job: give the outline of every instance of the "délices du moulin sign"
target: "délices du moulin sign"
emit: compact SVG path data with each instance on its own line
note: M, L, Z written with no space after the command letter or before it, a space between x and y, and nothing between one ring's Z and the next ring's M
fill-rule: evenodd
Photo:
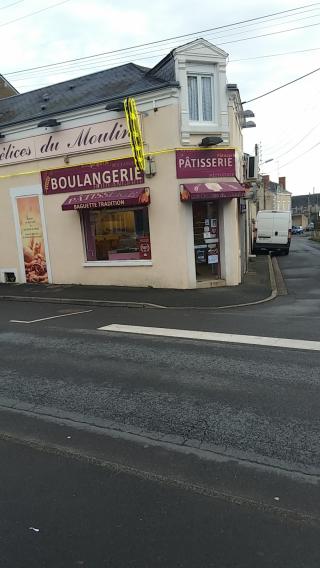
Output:
M55 156L95 150L129 144L130 143L129 136L125 121L119 120L112 120L90 125L52 132L45 134L4 143L0 144L0 165L4 165L17 163L39 159L49 158Z

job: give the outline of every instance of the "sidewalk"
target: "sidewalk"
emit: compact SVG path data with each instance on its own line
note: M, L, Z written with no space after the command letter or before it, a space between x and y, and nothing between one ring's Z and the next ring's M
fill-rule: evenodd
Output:
M0 300L14 300L93 305L122 305L130 307L190 308L217 308L258 302L269 298L272 293L268 256L260 256L250 261L248 273L244 276L244 281L240 286L203 289L181 290L145 288L127 287L99 286L36 284L0 284Z

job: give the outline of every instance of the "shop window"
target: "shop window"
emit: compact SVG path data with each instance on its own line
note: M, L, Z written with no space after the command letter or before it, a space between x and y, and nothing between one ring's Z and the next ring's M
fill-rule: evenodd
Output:
M188 75L188 94L189 116L190 121L195 122L213 122L213 75L205 75L195 74L193 75Z
M145 207L127 210L116 210L112 211L104 209L96 210L86 210L82 212L82 217L84 230L87 260L90 261L121 261L151 259L150 235L149 230L148 209Z

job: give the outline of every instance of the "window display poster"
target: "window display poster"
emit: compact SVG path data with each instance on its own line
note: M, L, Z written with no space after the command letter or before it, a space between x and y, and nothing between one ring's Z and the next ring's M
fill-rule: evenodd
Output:
M144 259L148 260L151 259L151 247L150 238L149 236L139 237L139 253L140 259Z
M210 231L213 238L217 238L218 234L217 219L212 218L211 220L210 218Z
M199 265L200 264L206 263L206 250L207 249L201 248L195 250L196 257L196 261Z
M41 216L40 205L38 196L17 197L17 205L19 220L19 224L23 251L25 274L27 283L48 283L48 278L47 267L43 231Z
M219 256L218 249L217 247L213 247L208 249L208 264L217 264L219 261Z

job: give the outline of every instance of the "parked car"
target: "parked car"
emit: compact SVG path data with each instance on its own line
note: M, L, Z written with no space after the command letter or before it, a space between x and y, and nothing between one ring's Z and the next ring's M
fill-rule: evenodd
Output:
M315 227L313 222L311 222L307 225L306 230L307 231L314 231L314 229Z
M256 224L254 234L253 251L256 255L259 251L274 252L282 252L287 255L289 253L291 238L291 223L292 225L291 213L287 211L261 210L257 215Z
M304 230L302 226L292 226L292 232L293 236L295 234L300 234L300 235L304 233Z

